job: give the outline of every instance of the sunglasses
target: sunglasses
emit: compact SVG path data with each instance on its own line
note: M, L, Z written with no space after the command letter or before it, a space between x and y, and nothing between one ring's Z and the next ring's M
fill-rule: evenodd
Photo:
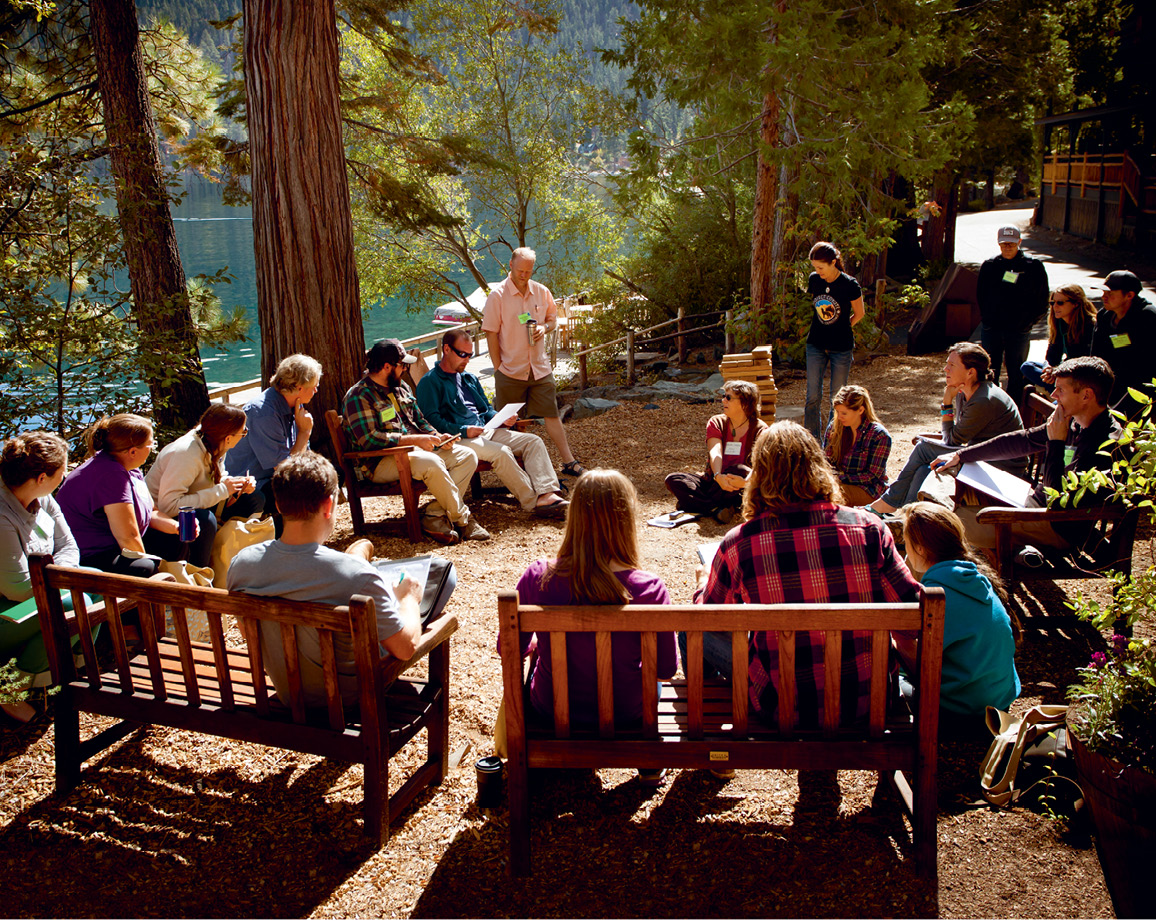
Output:
M468 359L473 357L472 351L462 351L451 345L449 345L450 350L459 357Z
M1069 303L1066 299L1058 298L1050 301L1050 305L1054 306Z
M729 393L723 393L720 398L724 402L731 400L733 397L733 395Z

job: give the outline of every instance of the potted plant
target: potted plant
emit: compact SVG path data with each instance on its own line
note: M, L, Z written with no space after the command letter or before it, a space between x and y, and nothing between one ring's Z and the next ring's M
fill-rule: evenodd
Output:
M1104 604L1081 593L1071 605L1077 616L1111 637L1107 651L1094 653L1091 662L1079 671L1079 679L1069 690L1068 733L1080 784L1095 827L1100 858L1118 917L1150 917L1156 915L1156 890L1150 877L1156 866L1156 642L1133 636L1135 626L1156 611L1156 564L1130 576L1110 572L1111 600ZM1129 391L1146 405L1139 418L1126 424L1119 442L1129 452L1115 462L1110 473L1095 471L1070 476L1065 493L1078 497L1083 490L1110 491L1118 502L1151 509L1156 488L1156 426L1151 417L1151 400L1145 394Z

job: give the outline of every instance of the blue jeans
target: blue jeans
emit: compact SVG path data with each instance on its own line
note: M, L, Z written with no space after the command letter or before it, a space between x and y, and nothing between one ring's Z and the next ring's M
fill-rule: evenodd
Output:
M921 440L915 447L896 479L890 483L880 499L893 507L898 508L916 501L918 492L930 470L930 463L937 457L959 450L959 447L950 447Z
M1045 365L1043 362L1033 361L1028 360L1021 365L1021 374L1026 384L1030 384L1039 387L1051 387L1043 382L1042 375Z
M820 349L808 344L806 348L806 369L807 379L804 426L821 442L823 433L833 417L833 398L836 392L847 384L854 351L831 351ZM830 367L830 387L828 395L828 419L820 429L820 406L823 394L823 382L828 366Z
M720 678L729 681L731 676L731 633L703 632L703 641L704 679ZM688 640L686 632L680 632L676 635L685 675L687 671Z

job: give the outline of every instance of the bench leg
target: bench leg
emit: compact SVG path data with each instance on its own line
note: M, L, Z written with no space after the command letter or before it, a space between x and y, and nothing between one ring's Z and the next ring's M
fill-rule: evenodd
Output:
M937 789L935 767L934 763L928 765L922 758L916 769L914 781L912 826L915 849L916 872L920 877L933 880L937 878Z
M450 644L447 640L429 653L429 681L438 688L438 701L435 712L427 725L428 745L428 763L437 765L437 773L431 785L437 785L444 781L448 774L449 766L449 698Z
M62 687L55 702L55 770L57 790L60 794L67 794L79 783L81 762L79 727L79 714L72 700L72 695L67 687Z
M364 766L364 818L366 835L380 847L388 843L390 816L388 790L388 758L384 752L378 752L376 757L369 757Z

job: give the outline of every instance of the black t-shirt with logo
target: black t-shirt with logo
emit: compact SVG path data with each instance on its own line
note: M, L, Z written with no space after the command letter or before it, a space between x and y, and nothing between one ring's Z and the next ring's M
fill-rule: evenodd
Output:
M838 352L854 350L854 338L851 323L851 303L862 296L861 287L855 279L843 272L829 284L813 271L808 278L808 292L813 310L811 327L807 339L807 344L827 351Z

